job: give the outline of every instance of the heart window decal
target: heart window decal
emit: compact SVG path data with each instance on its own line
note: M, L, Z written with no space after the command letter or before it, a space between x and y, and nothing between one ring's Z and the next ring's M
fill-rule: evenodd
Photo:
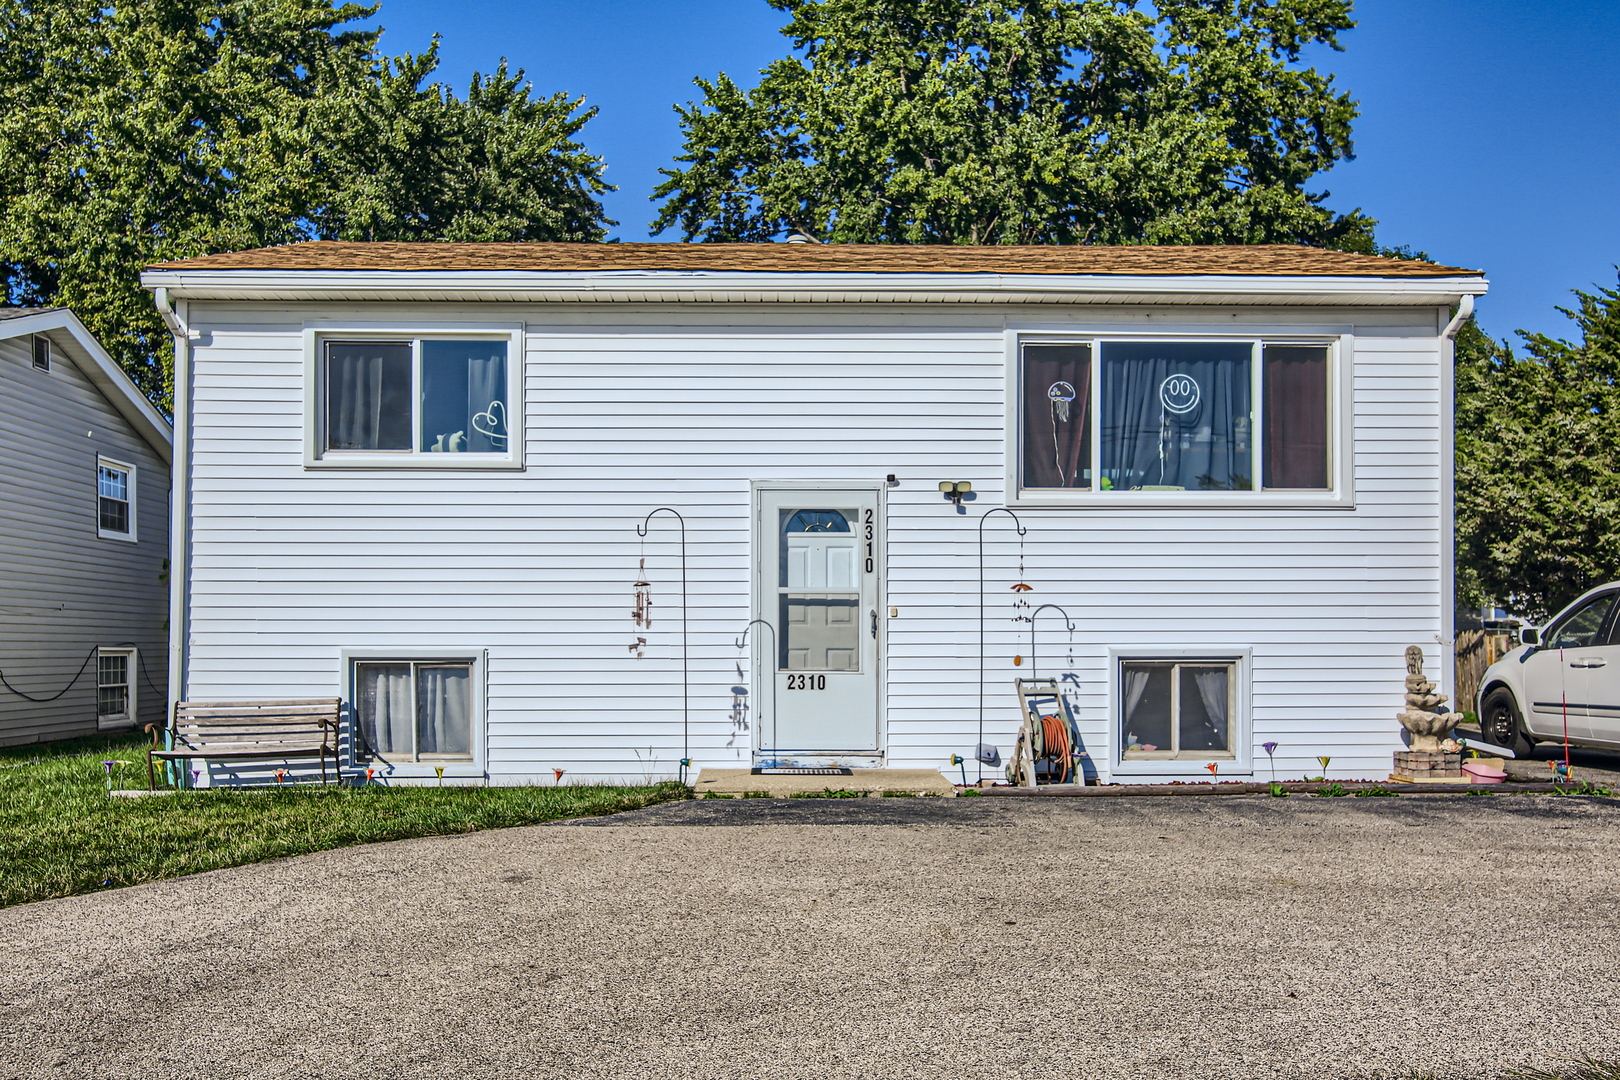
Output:
M503 449L507 441L507 429L504 402L497 400L491 402L486 410L475 414L472 420L472 426L475 431L487 437Z

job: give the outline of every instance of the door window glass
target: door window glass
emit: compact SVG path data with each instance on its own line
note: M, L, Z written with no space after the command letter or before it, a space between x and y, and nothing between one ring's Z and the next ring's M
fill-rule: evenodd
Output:
M852 672L860 670L860 631L861 541L850 523L859 517L856 509L805 509L779 510L779 606L780 646L779 669L783 671L831 671Z
M1611 593L1595 597L1556 623L1543 640L1546 648L1579 648L1598 644L1598 634L1603 626L1605 617L1615 595Z

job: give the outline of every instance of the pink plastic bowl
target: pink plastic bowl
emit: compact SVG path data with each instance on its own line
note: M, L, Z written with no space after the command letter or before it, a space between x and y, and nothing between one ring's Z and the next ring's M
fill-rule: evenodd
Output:
M1463 763L1461 769L1468 778L1469 783L1492 784L1499 784L1505 781L1506 774L1500 767L1481 761L1470 760Z

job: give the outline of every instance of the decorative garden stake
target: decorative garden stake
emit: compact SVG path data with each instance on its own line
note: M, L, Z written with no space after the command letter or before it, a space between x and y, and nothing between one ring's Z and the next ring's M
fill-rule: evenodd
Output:
M1460 752L1448 752L1440 742L1463 718L1461 713L1434 711L1449 699L1435 692L1436 685L1425 677L1423 648L1414 645L1406 648L1405 709L1396 718L1409 733L1409 750L1395 752L1392 780L1413 783L1459 783L1464 781Z
M443 786L444 766L434 766L439 788Z
M371 784L373 780L375 770L372 768L367 768L366 773L366 781L367 785Z
M1273 755L1279 744L1274 741L1263 743L1261 748L1267 753L1271 771L1272 783L1276 782L1274 757Z
M965 770L965 759L962 755L953 754L950 759L950 764L953 765L961 766L962 783L965 790L968 786Z
M553 772L554 770L555 783L559 784L565 772L565 769L554 767Z
M196 788L201 774L201 769L192 768L190 770L191 784L192 788Z
M286 774L286 769L279 768L274 771L275 778L278 785L282 783Z
M1218 762L1209 762L1205 767L1212 775L1212 782L1218 780Z
M106 789L110 796L112 789L112 772L113 766L118 763L114 760L104 760L100 762L104 769L106 775L105 777Z

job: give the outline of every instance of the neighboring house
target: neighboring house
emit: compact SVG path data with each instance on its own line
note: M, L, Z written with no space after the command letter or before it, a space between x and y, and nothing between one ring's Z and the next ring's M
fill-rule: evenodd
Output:
M164 565L169 545L171 427L77 318L66 308L0 308L0 584L0 744L26 743L121 729L162 719L166 705L165 645L168 589Z
M1091 770L1107 781L1268 777L1267 742L1280 771L1382 777L1399 745L1405 646L1423 645L1433 672L1450 672L1451 606L1451 336L1487 284L1477 271L1296 247L979 248L787 245L350 244L329 241L152 266L143 277L181 341L176 400L186 530L177 539L184 695L201 700L341 696L351 707L353 764L386 779L508 783L673 774L681 757L701 768L775 762L936 767L984 742L1009 750L1018 724L1014 677L1064 675ZM651 626L633 617L649 590Z

